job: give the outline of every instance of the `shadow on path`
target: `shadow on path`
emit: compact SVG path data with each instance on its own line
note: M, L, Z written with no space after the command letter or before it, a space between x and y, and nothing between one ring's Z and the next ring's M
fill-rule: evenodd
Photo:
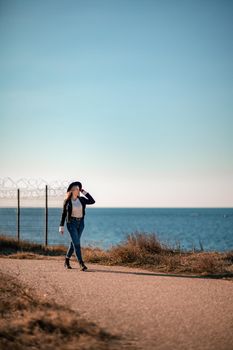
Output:
M152 276L151 277L157 276L155 277L170 277L189 278L209 279L215 279L232 278L233 280L233 274L229 273L221 274L210 275L212 274L204 275L193 275L173 274L164 273L144 272L128 272L116 270L106 270L102 269L88 268L89 269L85 271L81 271L79 272L91 273L96 272L111 273L115 273L131 275ZM75 269L77 268L73 268L71 269Z

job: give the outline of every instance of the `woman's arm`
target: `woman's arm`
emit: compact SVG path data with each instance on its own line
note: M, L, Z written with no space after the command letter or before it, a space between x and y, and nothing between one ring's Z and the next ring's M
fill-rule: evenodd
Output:
M81 191L84 195L86 205L87 204L94 204L95 202L94 198L90 195L91 194L83 189L81 189ZM86 197L88 198L85 198Z
M64 201L63 206L63 208L60 222L60 226L64 226L66 216L67 212L66 207L66 201Z

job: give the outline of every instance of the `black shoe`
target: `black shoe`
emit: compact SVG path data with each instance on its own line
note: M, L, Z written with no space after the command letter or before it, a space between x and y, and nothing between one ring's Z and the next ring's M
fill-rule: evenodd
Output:
M66 257L65 259L64 266L65 268L69 269L73 268L70 266L70 259Z
M80 270L83 271L87 270L87 266L85 265L83 261L79 263L80 265Z

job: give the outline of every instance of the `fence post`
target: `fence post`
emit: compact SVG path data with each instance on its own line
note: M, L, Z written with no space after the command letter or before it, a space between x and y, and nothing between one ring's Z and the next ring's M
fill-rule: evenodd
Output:
M48 187L46 184L45 189L45 246L47 246L48 242Z
M20 189L17 189L17 237L19 243L20 240Z

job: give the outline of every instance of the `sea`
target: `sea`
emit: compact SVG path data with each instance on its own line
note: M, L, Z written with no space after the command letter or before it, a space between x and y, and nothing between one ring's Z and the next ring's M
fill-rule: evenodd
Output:
M151 233L155 234L162 243L167 244L171 247L179 247L184 250L224 251L233 250L233 208L93 208L86 206L85 225L81 238L81 246L99 247L106 250L117 244L119 244L126 240L128 234L136 232ZM40 243L44 243L45 239L45 208L20 208L20 239ZM48 208L48 245L68 245L71 240L65 223L65 231L63 236L59 232L59 226L61 215L61 208ZM15 237L17 236L17 208L0 208L0 234Z

